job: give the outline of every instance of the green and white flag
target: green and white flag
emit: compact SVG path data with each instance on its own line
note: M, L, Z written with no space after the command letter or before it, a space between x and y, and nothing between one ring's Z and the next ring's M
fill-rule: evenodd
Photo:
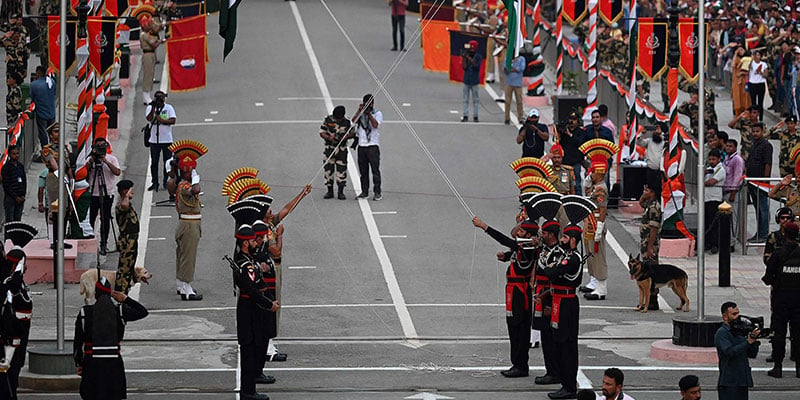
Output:
M236 35L237 15L237 9L241 0L227 0L227 8L225 2L226 0L223 1L220 7L219 18L219 33L224 39L223 62L232 50Z

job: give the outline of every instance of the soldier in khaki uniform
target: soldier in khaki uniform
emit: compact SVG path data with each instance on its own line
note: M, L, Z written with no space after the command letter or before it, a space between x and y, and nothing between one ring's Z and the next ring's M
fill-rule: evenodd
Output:
M785 206L791 209L794 215L800 215L800 186L796 180L793 180L794 176L795 175L789 174L784 176L778 185L773 186L770 190L769 195L770 198L780 201L785 201Z
M150 104L152 100L151 95L155 70L156 56L155 51L162 42L159 36L161 25L155 21L147 19L143 26L140 36L140 44L143 54L142 60L143 80L143 100L145 105Z
M597 206L594 214L585 220L584 244L590 256L587 263L590 281L579 289L585 293L584 297L589 300L605 300L607 292L607 266L605 254L605 223L608 201L608 189L605 183L605 176L608 167L606 158L602 156L595 156L591 161L590 174L584 179L584 191Z
M176 250L176 284L178 293L183 301L195 301L202 300L203 296L195 291L191 286L194 276L199 241L201 237L201 206L199 195L201 191L199 174L195 171L197 164L196 159L207 152L207 148L200 143L192 140L181 140L173 143L169 148L178 160L179 178L170 178L168 182L168 190L170 194L175 196L175 204L179 219L175 234Z
M661 183L659 179L651 179L645 186L643 193L639 201L641 207L645 210L641 218L640 233L640 254L643 262L652 262L655 269L659 263L660 237L663 214L660 203ZM658 296L659 290L653 285L650 293L649 310L658 310Z
M770 128L766 137L767 139L780 140L779 164L781 176L785 176L793 173L794 169L794 162L790 157L791 150L800 142L800 132L796 129L797 117L792 115L788 117L783 121L777 123L774 127Z
M753 144L753 136L751 132L752 124L759 122L759 111L757 106L750 106L748 110L743 112L737 116L728 124L729 128L737 129L741 132L740 148L739 153L745 161L749 156L749 152Z
M16 72L8 72L7 77L8 93L6 97L6 115L7 125L9 128L17 121L19 114L23 112L22 103L22 92L19 83L21 83L22 79Z
M549 157L552 163L553 174L549 175L547 179L556 189L557 192L563 195L570 194L575 194L575 177L573 167L562 164L564 153L562 146L557 143L550 147ZM570 223L562 207L558 212L556 219L564 226Z
M115 209L115 216L117 224L119 228L119 236L117 239L117 246L120 252L114 290L120 292L127 294L130 289L129 284L135 281L136 277L134 273L134 268L138 255L139 218L131 203L134 194L133 187L134 183L128 179L117 182L117 187L120 199Z

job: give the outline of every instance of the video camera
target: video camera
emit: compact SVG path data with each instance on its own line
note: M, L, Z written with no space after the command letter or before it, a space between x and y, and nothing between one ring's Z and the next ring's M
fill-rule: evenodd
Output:
M99 163L101 159L105 157L108 153L107 144L105 141L101 141L92 146L92 152L90 153L95 163Z
M759 334L754 339L766 338L772 334L772 329L764 328L764 317L749 317L740 315L739 317L730 322L731 332L734 335L747 337L754 329L759 329Z

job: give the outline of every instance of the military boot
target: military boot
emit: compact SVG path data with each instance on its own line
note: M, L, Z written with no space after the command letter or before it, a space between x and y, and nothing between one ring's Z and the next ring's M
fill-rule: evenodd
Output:
M346 200L346 195L345 197L344 191L345 185L343 184L339 184L338 187L338 197L336 197L340 200ZM330 191L332 197L332 190L331 192Z
M323 198L326 199L330 199L334 197L333 188L333 186L332 185L328 185L327 188L327 192L324 196Z

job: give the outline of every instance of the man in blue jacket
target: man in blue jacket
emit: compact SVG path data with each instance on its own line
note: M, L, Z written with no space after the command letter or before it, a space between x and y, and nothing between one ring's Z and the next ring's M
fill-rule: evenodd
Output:
M464 70L463 83L463 113L462 122L468 121L469 101L471 93L473 108L473 118L474 122L479 122L478 114L479 104L479 96L478 96L480 80L480 71L483 60L482 56L478 51L478 42L475 40L470 40L468 46L462 54L462 66Z
M739 317L739 310L735 302L724 302L721 307L723 324L717 331L715 335L715 344L719 360L719 376L717 386L718 398L729 400L747 400L749 387L754 386L748 357L753 358L757 355L760 342L756 341L760 332L757 328L745 336L733 331L731 326Z

